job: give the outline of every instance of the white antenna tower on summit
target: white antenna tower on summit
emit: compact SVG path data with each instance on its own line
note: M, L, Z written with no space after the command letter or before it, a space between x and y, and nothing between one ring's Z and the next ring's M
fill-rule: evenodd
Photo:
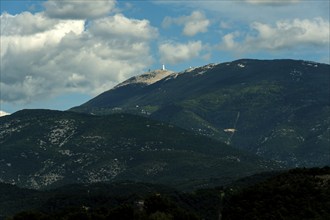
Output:
M162 70L166 70L164 63L162 66Z

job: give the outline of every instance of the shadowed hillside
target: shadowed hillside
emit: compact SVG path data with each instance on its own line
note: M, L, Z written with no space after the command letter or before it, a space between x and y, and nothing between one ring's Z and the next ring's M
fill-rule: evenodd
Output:
M100 184L70 185L47 191L33 191L6 185L0 183L0 191L6 197L0 197L0 213L7 215L14 215L14 220L25 219L37 220L46 219L82 219L93 220L116 219L120 220L127 219L204 219L209 220L220 219L224 220L239 219L317 219L326 220L330 215L330 178L330 167L322 168L296 169L279 173L261 173L223 187L196 190L192 192L181 192L165 186L145 183L123 182L108 184Z
M234 146L264 157L284 162L291 166L321 166L330 164L330 154L328 146L330 145L330 65L298 60L253 60L245 59L226 63L212 64L197 68L193 68L177 73L173 73L163 79L152 84L128 83L123 86L105 92L84 104L70 110L103 115L118 112L125 112L144 115L156 119L172 123L178 126L195 132L230 144Z
M166 123L128 114L117 114L105 116L95 116L70 112L65 112L45 110L24 110L11 115L0 118L0 167L1 171L0 178L1 182L11 183L19 186L38 189L48 188L71 183L81 183L110 182L120 180L128 180L167 184L180 188L198 187L210 183L209 178L215 178L213 184L220 184L258 172L281 168L278 163L265 160L259 157L242 152L216 140L201 136Z

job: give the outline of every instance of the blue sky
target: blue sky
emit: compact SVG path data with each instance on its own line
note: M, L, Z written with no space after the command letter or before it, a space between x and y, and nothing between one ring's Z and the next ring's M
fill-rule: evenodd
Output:
M329 0L234 0L230 1L184 0L168 1L152 0L128 1L124 0L80 1L70 0L54 1L25 1L1 0L1 51L0 110L11 113L24 108L43 108L63 110L79 105L132 76L141 74L150 69L159 69L164 63L169 70L180 71L190 67L230 61L242 58L271 59L280 59L284 58L308 60L318 62L329 63L329 4Z

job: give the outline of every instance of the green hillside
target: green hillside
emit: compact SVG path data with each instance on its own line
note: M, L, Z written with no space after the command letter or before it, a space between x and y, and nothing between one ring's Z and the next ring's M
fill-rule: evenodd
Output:
M251 60L245 59L226 63L209 65L172 74L157 82L149 85L129 83L124 86L107 91L82 105L71 109L73 111L89 113L100 115L122 112L137 114L172 123L178 126L232 145L269 159L281 161L291 166L321 166L330 164L330 65L298 60Z
M43 110L24 110L8 116L0 118L0 181L28 188L41 189L54 187L71 183L111 182L121 180L127 180L166 184L180 188L206 187L212 177L212 184L220 184L261 171L281 168L278 163L267 161L259 157L247 154L218 141L201 136L166 123L128 114L117 114L105 116L95 116L70 112Z

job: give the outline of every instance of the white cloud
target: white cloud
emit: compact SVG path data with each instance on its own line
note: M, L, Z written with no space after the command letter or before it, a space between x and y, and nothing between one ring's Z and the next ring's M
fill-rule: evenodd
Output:
M1 58L3 58L2 63L5 59L4 55L7 54L18 53L22 52L33 51L44 48L46 46L51 46L59 43L64 36L70 33L79 34L83 32L84 28L84 21L78 20L53 20L49 21L40 13L33 15L29 15L29 18L26 23L22 22L21 24L14 19L21 20L21 15L14 16L10 15L0 16L1 22L5 24L9 24L1 30ZM50 24L50 26L39 31L35 30L31 31L30 27L34 24L41 20L45 20L44 24ZM8 25L13 24L13 23L19 25L14 28ZM28 24L29 21L33 24Z
M90 31L96 36L102 36L106 38L112 37L116 37L120 36L122 37L126 36L132 38L132 40L148 40L157 37L157 29L151 28L150 24L148 20L144 20L130 19L121 14L118 14L111 17L108 17L96 20L92 22L92 26L90 27Z
M159 52L161 57L161 61L165 63L174 64L184 61L186 61L199 56L200 53L203 47L201 41L191 41L186 44L174 43L164 43L159 46Z
M239 36L239 32L234 32L232 33L227 34L222 38L223 42L223 47L230 50L235 49L239 46L238 43L235 42L235 38Z
M50 0L44 3L45 9L45 14L51 18L68 19L77 19L98 18L107 15L115 8L115 0L105 0L99 1L81 0L77 1L71 0Z
M7 116L5 115L9 115L11 114L4 111L1 111L0 109L0 117Z
M130 19L120 14L91 21L87 27L84 20L66 20L49 18L42 13L28 15L27 23L20 23L22 14L15 16L9 15L1 16L1 24L6 23L9 18L11 23L19 24L14 28L10 27L1 29L1 102L25 103L37 100L46 99L52 96L73 92L77 92L95 95L109 89L123 80L140 73L151 64L153 60L149 50L149 42L157 36L157 29L153 28L147 20ZM36 28L32 31L27 31L38 22L46 25L41 28Z
M267 24L259 22L253 22L249 33L245 34L242 41L237 39L244 34L242 33L230 33L224 36L222 39L221 49L233 50L236 52L249 52L259 50L279 50L293 48L318 48L329 47L330 36L329 35L329 22L324 20L321 18L316 18L311 20L307 19L299 19L279 21L274 25Z
M194 11L188 16L183 16L176 18L169 17L165 17L162 24L164 28L168 27L173 24L182 25L184 26L183 31L182 31L184 35L189 36L193 36L199 33L203 33L207 32L208 27L210 24L210 22L201 11Z
M21 14L15 15L11 15L7 13L1 14L0 16L1 22L2 20L1 27L1 34L12 35L27 35L36 33L46 31L52 28L57 22L53 20L45 18L45 17L40 14L38 14L34 15L29 12L22 12Z

